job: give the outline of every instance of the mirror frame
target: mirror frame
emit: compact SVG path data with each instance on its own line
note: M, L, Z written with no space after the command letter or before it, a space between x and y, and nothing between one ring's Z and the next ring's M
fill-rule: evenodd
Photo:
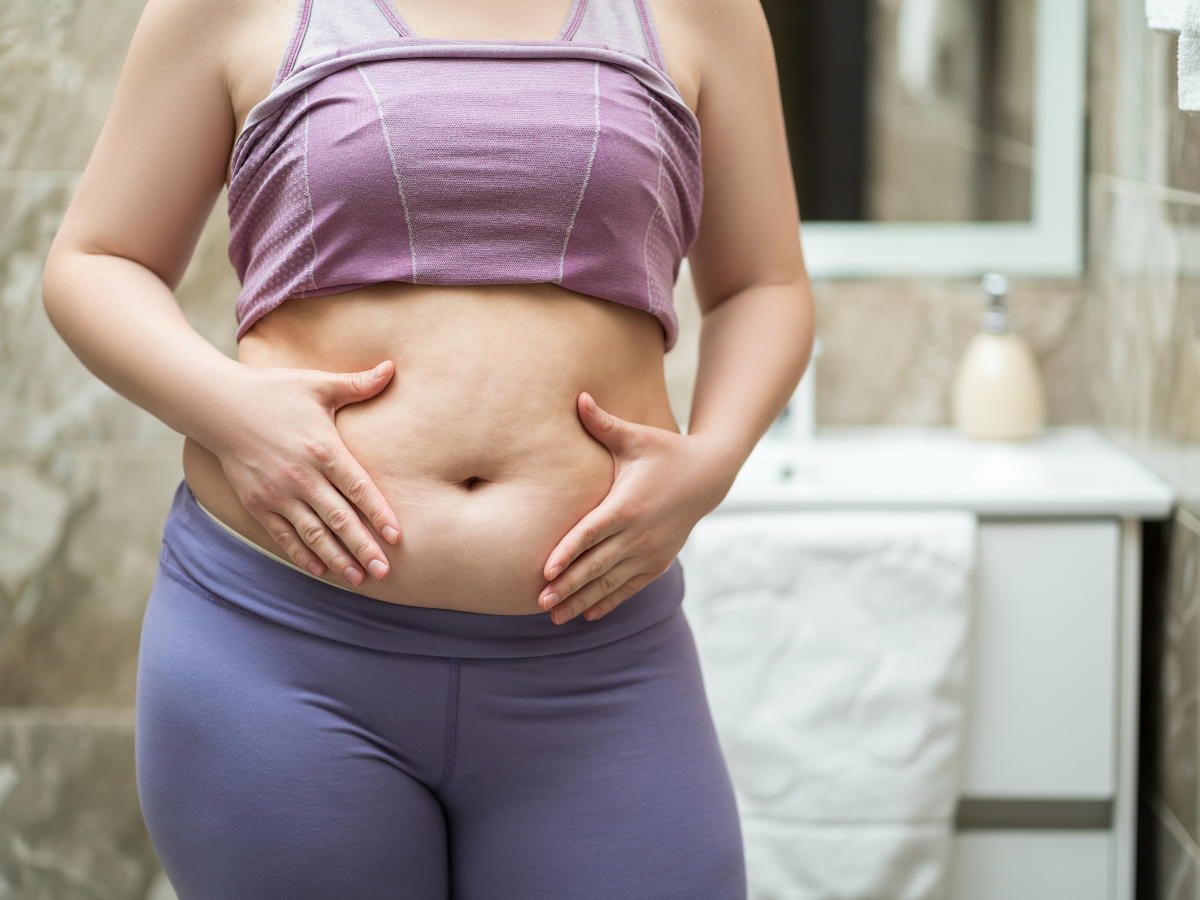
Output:
M993 270L1016 276L1078 276L1083 270L1084 148L1086 112L1086 0L1037 0L1034 42L1034 105L1031 221L1022 222L900 223L852 222L815 222L802 224L801 233L806 260L813 279L899 277L976 277Z

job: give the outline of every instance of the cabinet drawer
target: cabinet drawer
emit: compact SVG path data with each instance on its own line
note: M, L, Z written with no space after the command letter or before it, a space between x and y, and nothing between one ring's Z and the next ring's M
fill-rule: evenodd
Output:
M1058 832L1025 831L1021 832L984 832L959 835L956 839L949 896L952 900L1101 900L1109 895L1109 866L1110 836L1105 832Z
M1115 708L1119 525L1114 519L1044 522L982 521L979 536L978 601L975 620L964 795L979 797L1108 797L1114 793Z

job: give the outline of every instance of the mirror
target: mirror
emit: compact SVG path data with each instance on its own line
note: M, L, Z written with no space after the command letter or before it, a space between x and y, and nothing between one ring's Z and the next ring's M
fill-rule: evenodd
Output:
M1081 269L1085 37L1085 0L763 0L775 47L784 110L810 269L816 277L876 277L898 275L975 276L994 269L1022 275L1074 275Z

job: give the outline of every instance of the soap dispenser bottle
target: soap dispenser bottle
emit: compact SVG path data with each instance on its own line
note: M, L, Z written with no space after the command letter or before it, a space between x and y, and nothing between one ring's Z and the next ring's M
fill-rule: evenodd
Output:
M1035 437L1045 423L1044 389L1036 362L1027 344L1010 330L1006 299L1008 289L1007 280L999 274L987 274L981 284L990 301L983 316L982 331L973 338L962 357L953 386L952 406L955 423L968 437L987 440L1020 440Z

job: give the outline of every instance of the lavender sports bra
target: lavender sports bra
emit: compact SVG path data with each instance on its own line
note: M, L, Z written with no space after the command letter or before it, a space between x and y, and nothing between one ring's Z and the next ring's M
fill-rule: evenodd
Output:
M661 321L668 350L678 331L671 295L680 262L697 235L702 197L699 124L668 76L645 0L576 0L559 35L554 41L483 41L424 39L412 34L388 0L301 0L295 31L269 96L251 111L234 147L228 201L231 226L230 255L243 286L236 305L239 340L258 319L290 297L329 295L385 281L438 285L548 283L650 312Z

